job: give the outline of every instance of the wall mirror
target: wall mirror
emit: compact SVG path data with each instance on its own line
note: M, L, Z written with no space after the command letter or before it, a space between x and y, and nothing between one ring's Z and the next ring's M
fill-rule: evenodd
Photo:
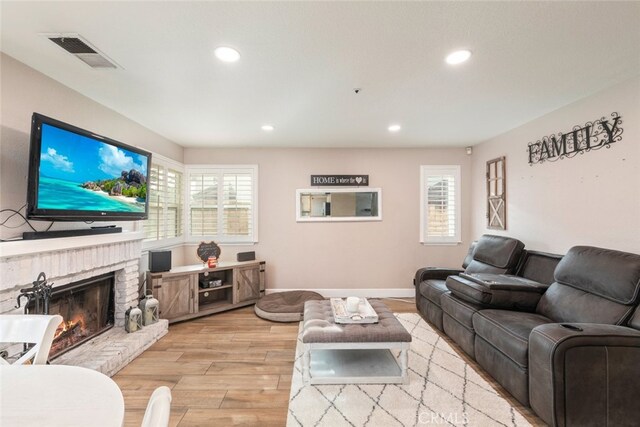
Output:
M338 189L296 189L296 221L301 222L328 221L378 221L382 219L381 188L343 188Z

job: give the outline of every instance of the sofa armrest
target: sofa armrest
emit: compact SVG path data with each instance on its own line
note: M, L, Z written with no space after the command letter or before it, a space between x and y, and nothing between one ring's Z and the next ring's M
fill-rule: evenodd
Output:
M529 383L530 405L537 415L551 426L632 425L640 418L640 406L634 401L640 393L640 384L637 380L640 370L640 331L625 327L611 325L574 323L560 324L544 324L533 329L529 338Z
M465 270L457 269L434 267L426 267L418 270L415 275L414 282L414 286L416 286L423 281L432 279L437 280L446 280L447 277L451 275L456 275L461 273Z

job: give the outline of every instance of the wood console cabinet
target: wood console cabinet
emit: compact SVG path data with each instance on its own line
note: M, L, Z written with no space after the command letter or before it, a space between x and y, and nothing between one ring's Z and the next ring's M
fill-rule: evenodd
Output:
M153 273L147 272L147 287L159 301L160 308L159 317L168 320L172 323L248 305L253 304L264 294L265 284L265 261L248 261L246 262L219 262L217 268L208 268L201 265L178 267L167 272ZM211 287L214 283L222 282L221 286Z

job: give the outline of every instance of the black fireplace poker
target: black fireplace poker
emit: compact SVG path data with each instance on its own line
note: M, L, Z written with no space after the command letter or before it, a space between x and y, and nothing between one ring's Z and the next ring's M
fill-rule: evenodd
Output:
M26 298L26 303L24 306L24 313L29 315L29 305L33 302L35 306L35 314L49 314L49 303L52 291L53 283L48 285L46 276L44 272L41 272L33 283L31 288L21 289L20 294L17 298L17 304L15 308L21 308L21 299Z

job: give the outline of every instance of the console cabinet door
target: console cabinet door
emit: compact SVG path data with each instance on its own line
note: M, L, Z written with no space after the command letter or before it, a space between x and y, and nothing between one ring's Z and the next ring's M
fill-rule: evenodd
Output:
M242 267L237 268L235 272L236 280L237 299L236 303L259 298L261 289L260 282L261 277L259 264L254 266Z
M183 276L176 276L168 278L162 278L154 281L153 288L154 296L159 300L159 316L169 320L193 313L194 313L195 284L194 275L187 275Z

